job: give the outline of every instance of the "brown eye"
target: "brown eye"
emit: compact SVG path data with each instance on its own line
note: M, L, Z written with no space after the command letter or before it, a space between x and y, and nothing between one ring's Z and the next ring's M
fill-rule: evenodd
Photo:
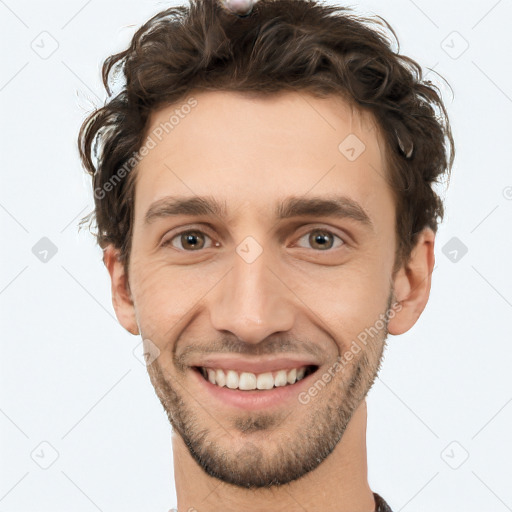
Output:
M341 243L336 246L336 248L344 244L343 240L339 237L333 233L327 230L321 229L316 229L307 233L300 238L299 241L307 238L307 242L313 249L317 249L321 251L325 251L333 248L335 240L338 239Z
M184 250L190 252L199 250L205 248L205 240L211 238L204 233L200 231L196 230L191 231L189 230L177 234L162 245L171 245L177 249Z

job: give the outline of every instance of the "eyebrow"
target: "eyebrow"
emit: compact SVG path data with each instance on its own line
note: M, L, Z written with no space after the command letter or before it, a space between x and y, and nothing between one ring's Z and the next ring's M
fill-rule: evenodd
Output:
M297 216L346 218L354 220L372 230L374 229L373 223L369 215L359 203L352 199L345 196L336 196L327 198L323 197L304 198L302 197L297 198L293 197L287 199L277 206L276 211L276 217L279 219L285 219Z
M311 198L297 197L289 197L275 207L275 217L279 220L302 216L311 217L331 217L351 219L374 231L374 225L370 217L363 207L356 201L345 196L336 196L332 197L315 197ZM148 224L159 218L183 215L198 216L216 216L222 219L228 219L227 210L225 202L221 202L210 196L178 197L168 196L154 202L149 208L145 216L145 223Z

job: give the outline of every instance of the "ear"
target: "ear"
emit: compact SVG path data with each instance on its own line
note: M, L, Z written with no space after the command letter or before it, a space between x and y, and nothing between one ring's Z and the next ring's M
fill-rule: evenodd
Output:
M110 244L104 250L103 261L109 272L111 279L112 302L118 320L123 327L129 332L135 335L139 334L138 325L136 319L135 310L126 273L123 264L119 258L119 250Z
M394 280L395 300L401 303L401 309L397 309L395 316L389 320L388 330L391 335L398 335L407 332L416 322L427 304L431 287L431 277L435 262L434 248L435 234L431 228L425 228L420 233L416 244L409 260L397 273Z

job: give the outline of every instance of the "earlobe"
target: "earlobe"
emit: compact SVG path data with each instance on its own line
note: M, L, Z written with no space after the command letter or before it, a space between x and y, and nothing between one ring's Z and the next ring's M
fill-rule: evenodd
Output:
M109 244L104 250L103 257L103 261L111 277L111 283L112 301L116 316L121 325L129 332L135 335L139 334L134 305L123 263L119 260L119 250Z
M417 242L412 252L409 260L398 272L394 280L395 299L401 304L398 311L388 324L388 330L391 335L398 335L407 332L416 322L427 304L431 287L431 277L435 262L434 248L435 234L431 228L425 228L418 236Z

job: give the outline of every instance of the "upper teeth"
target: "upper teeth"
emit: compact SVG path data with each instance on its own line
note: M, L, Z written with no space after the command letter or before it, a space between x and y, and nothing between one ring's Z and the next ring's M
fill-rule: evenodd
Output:
M293 384L304 377L307 367L302 367L289 370L281 370L274 372L268 372L259 374L255 374L250 372L237 372L233 370L227 370L206 368L202 368L203 375L213 384L221 386L225 386L231 389L250 390L259 389L261 390Z

